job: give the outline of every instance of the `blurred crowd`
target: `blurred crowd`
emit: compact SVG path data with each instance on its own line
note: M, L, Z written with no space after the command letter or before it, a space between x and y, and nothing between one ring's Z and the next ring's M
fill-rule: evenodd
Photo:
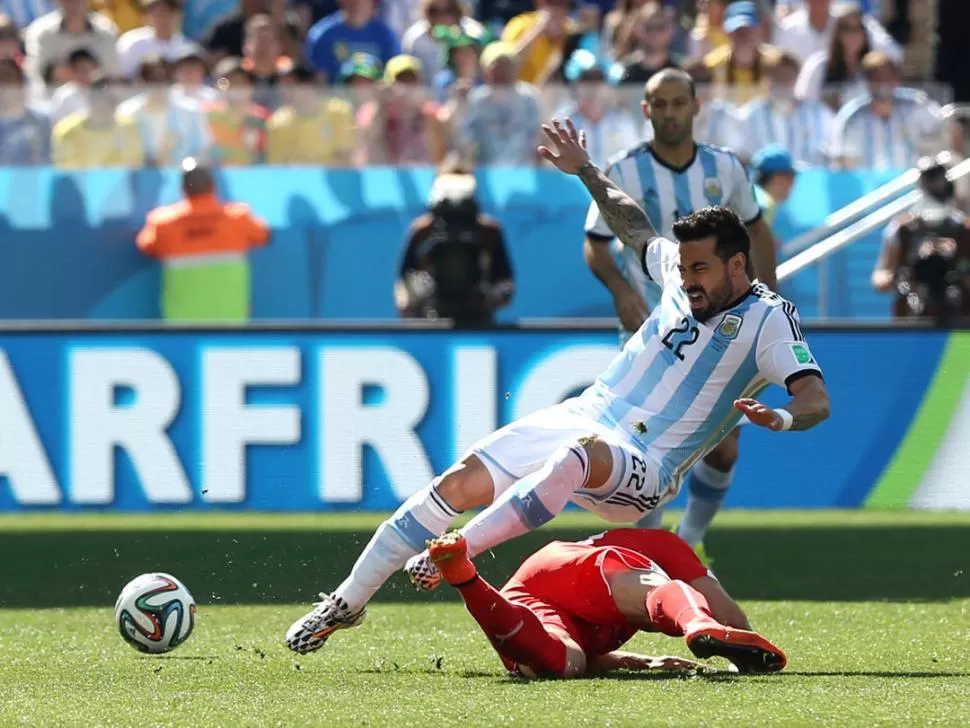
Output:
M0 26L0 165L53 164L63 168L171 166L190 156L214 165L305 164L334 166L436 164L453 152L470 166L539 164L535 151L541 119L567 114L585 131L596 163L651 136L642 103L644 82L661 69L680 66L694 77L702 103L698 139L730 147L747 160L766 145L781 145L799 165L863 166L872 169L910 167L922 152L944 145L963 150L964 127L943 122L938 101L947 101L948 68L967 51L939 47L946 38L936 31L944 0L775 0L587 0L479 0L475 6L456 0L7 0Z

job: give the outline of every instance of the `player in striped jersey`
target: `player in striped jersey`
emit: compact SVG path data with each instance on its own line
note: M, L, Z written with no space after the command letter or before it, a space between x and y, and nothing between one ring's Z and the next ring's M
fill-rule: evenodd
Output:
M684 72L668 69L653 76L646 86L643 110L654 129L654 140L622 154L607 170L607 176L644 208L651 222L661 234L670 237L675 219L707 205L724 205L734 210L745 221L752 239L752 258L761 281L773 287L775 283L775 245L771 231L763 218L750 180L739 158L728 150L694 142L693 127L699 110L692 78ZM590 207L586 225L585 258L592 271L612 293L621 326L621 344L642 324L647 313L659 303L660 286L645 275L635 252L626 246L622 249L619 268L607 246L614 234L595 202ZM702 548L703 539L731 484L738 452L738 432L734 432L695 469L690 478L688 506L677 532L694 547ZM662 514L657 508L640 525L650 528L659 528Z
M877 170L907 169L915 165L920 155L934 145L940 143L941 123L940 107L922 92L914 89L899 88L899 67L885 54L873 50L863 58L863 68L869 88L869 93L851 100L841 108L835 118L832 136L832 156L847 168L860 167Z
M673 225L681 246L657 235L642 209L592 163L574 126L556 121L544 129L550 144L539 149L541 155L564 172L577 175L595 199L613 232L638 255L645 273L664 288L659 305L613 363L582 395L513 422L477 443L445 473L406 501L376 532L344 582L290 627L286 637L289 648L302 653L319 649L334 631L362 623L366 603L400 564L422 588L436 587L442 577L423 546L448 528L460 511L489 506L461 529L470 558L550 521L571 501L614 522L629 522L676 496L685 471L733 429L741 417L774 431L810 428L828 416L828 397L816 362L798 328L797 317L791 305L748 277L750 238L738 215L720 206L694 212ZM774 410L751 398L770 382L788 388L793 398L785 409Z

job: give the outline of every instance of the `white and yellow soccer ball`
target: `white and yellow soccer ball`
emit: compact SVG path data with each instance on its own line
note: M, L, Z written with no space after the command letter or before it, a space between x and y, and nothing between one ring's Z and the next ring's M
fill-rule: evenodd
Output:
M150 653L163 653L172 650L187 640L195 626L196 604L188 589L174 576L164 573L147 573L136 577L124 587L116 602L115 609L115 620L122 637L131 645L140 651Z

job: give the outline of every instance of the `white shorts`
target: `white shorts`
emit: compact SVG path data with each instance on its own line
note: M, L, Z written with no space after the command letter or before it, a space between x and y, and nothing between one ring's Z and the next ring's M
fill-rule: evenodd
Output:
M465 456L475 454L488 470L494 483L494 499L498 498L515 483L538 470L562 447L576 446L581 438L595 436L610 445L614 456L613 469L609 481L591 493L584 488L575 492L572 502L612 522L633 522L663 502L659 465L653 462L621 432L579 411L575 404L566 402L536 412L509 424L473 445Z

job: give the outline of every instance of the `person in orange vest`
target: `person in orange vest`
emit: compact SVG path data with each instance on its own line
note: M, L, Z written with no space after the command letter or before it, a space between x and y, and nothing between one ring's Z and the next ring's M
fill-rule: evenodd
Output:
M214 180L210 169L191 157L182 162L182 187L185 200L153 210L137 238L137 245L142 252L160 260L163 266L162 277L161 310L163 318L170 322L218 322L245 323L250 317L250 270L247 253L251 248L267 244L271 231L264 221L252 214L247 204L233 202L223 203L216 197Z

